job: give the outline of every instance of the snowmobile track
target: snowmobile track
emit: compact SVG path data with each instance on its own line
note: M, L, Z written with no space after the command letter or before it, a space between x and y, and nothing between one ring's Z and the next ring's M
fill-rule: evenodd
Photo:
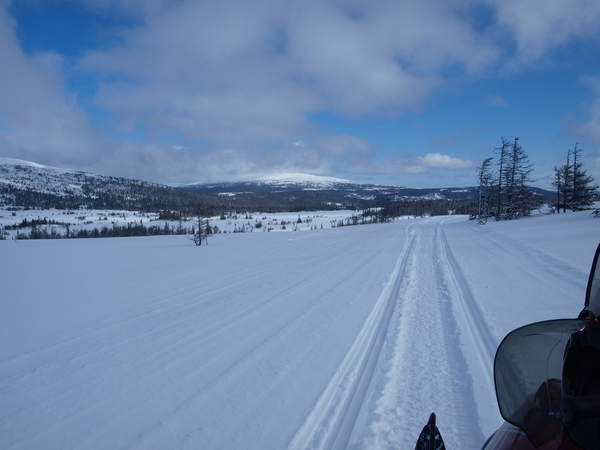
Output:
M422 226L415 230L414 243L405 257L406 265L385 344L368 392L349 441L350 447L360 449L395 449L408 436L413 436L409 442L413 445L430 413L434 411L439 419L439 428L449 448L480 448L486 436L481 431L481 420L476 399L482 397L485 405L494 400L490 394L490 356L489 346L480 342L494 342L484 324L480 327L476 324L483 316L479 310L469 311L476 304L471 289L445 238L446 226L451 219L434 217L422 220Z
M356 339L303 425L298 431L289 445L289 449L341 449L346 448L357 417L372 379L382 347L383 347L394 310L408 259L418 234L412 230L423 225L420 222L406 228L406 238L404 246L398 257L395 267L376 304Z
M443 262L447 268L450 284L449 288L451 292L452 298L458 299L459 309L459 317L463 319L467 326L463 328L467 331L470 336L469 339L475 346L483 365L488 368L489 380L492 385L493 383L492 367L497 344L496 340L486 325L486 322L480 309L472 294L468 284L463 275L460 267L454 258L443 229L443 222L438 227L437 232L440 244L440 255Z

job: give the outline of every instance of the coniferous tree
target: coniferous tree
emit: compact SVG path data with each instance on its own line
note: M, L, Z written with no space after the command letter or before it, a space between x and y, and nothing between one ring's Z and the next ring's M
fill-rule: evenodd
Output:
M544 200L543 196L532 191L528 185L530 181L525 173L521 173L517 181L516 190L516 196L514 202L514 210L516 214L513 218L529 216L533 210L539 208L544 204Z
M564 188L564 183L562 174L563 166L554 166L554 180L552 184L556 189L556 202L552 205L553 209L556 213L560 213L560 209L562 206L561 196Z
M518 136L514 140L509 153L509 165L507 166L506 183L506 189L507 207L505 211L505 219L512 219L529 215L531 210L535 208L538 202L536 197L527 185L532 181L530 175L533 170L533 165L528 161L528 157L518 142Z
M212 235L213 233L212 227L210 225L209 219L208 217L204 219L204 237L206 245L208 245L208 236Z
M570 162L571 154L572 150L568 149L567 154L567 158L565 164L554 168L555 174L555 179L552 184L557 190L557 199L555 207L557 213L559 213L562 207L565 213L571 201L572 195L572 181L573 177L572 172L572 166Z
M576 144L573 151L573 183L571 205L573 211L578 211L588 209L593 204L593 200L596 194L598 186L593 184L594 180L592 176L587 174L587 171L583 169L583 164L581 160L581 150Z
M501 147L494 149L499 156L497 178L495 185L495 216L496 220L502 220L507 205L506 198L506 168L508 165L509 151L510 143L501 136Z
M486 223L488 218L490 215L490 208L492 199L494 178L491 169L491 165L494 157L489 157L484 160L481 166L478 170L478 200L477 213L470 218L477 219L480 224Z
M588 209L592 204L594 198L597 194L598 185L592 184L594 180L592 176L587 174L587 171L583 169L583 164L581 160L581 149L575 144L574 150L568 149L566 161L564 165L555 168L555 179L552 184L557 190L557 197L555 209L558 213L562 207L564 214L568 208L570 211L576 211Z
M531 177L533 166L528 160L528 156L519 144L517 136L512 143L502 137L501 147L494 149L498 156L497 170L495 178L489 171L487 167L482 166L478 172L480 177L485 175L485 179L490 181L490 185L486 188L488 202L487 206L489 214L494 216L496 220L514 219L520 217L529 215L531 211L542 204L542 198L530 189ZM491 164L486 159L483 164Z

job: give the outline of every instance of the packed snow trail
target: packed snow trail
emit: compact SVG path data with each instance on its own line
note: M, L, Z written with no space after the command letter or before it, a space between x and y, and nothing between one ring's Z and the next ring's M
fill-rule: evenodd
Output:
M444 232L445 219L436 218L422 223L416 230L416 242L407 258L407 268L398 297L397 306L377 374L373 379L368 401L364 408L351 441L354 448L395 448L409 435L417 435L431 412L436 412L439 426L448 448L478 449L485 440L479 418L490 414L489 408L480 409L477 404L495 404L491 373L495 344L474 304L469 287L465 282L448 246ZM476 399L474 387L479 385L485 388Z
M386 337L402 278L404 276L406 261L405 255L409 254L415 240L415 233L408 233L408 238L404 243L404 248L389 279L374 308L354 343L341 364L337 369L303 427L298 432L290 444L290 448L345 448L366 393Z
M449 449L479 449L483 439L501 424L490 379L491 360L496 345L508 331L532 321L576 316L582 305L589 265L598 241L598 221L585 212L476 226L465 217L438 217L381 224L297 232L218 235L199 249L183 236L139 238L0 242L3 265L0 282L0 449L40 448L88 449L220 448L279 449L288 447L337 448L411 448L432 410Z
M477 401L495 404L495 396L490 388L492 381L491 371L496 342L487 329L458 266L454 260L444 233L444 224L449 219L431 218L406 226L406 239L398 257L396 268L369 319L304 425L291 443L290 448L333 449L347 448L350 440L353 448L397 448L407 435L417 436L430 412L435 411L447 424L447 448L478 448L485 439L478 420L480 414L486 415L488 410L478 412ZM463 331L463 346L459 334L459 326ZM474 385L480 389L475 399ZM478 378L476 383L467 368Z

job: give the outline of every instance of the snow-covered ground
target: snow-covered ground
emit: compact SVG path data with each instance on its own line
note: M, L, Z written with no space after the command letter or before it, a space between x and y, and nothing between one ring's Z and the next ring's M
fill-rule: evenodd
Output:
M317 448L412 448L431 411L435 411L448 449L477 449L501 423L492 383L492 362L496 346L509 330L524 324L545 319L576 316L582 307L589 266L600 237L600 221L583 212L476 225L463 216L433 217L362 226L315 229L294 233L219 234L211 238L208 246L196 247L185 236L1 242L0 300L0 449L190 448L249 449Z
M67 223L71 233L75 233L79 230L91 230L106 227L110 229L113 225L122 226L129 224L142 224L146 227L155 226L161 227L168 224L173 230L180 226L188 230L197 225L197 218L189 217L179 221L172 221L159 220L159 214L127 211L80 209L82 210L39 210L35 209L25 210L16 210L0 209L0 227L5 233L5 239L13 239L17 236L17 232L28 235L32 228L9 229L5 227L17 226L23 222L42 221L48 224L40 226L48 229L48 234L53 228L58 235L65 236ZM336 227L340 222L344 223L353 215L359 215L361 211L340 210L336 211L289 213L280 213L228 214L223 218L216 216L209 219L209 224L221 233L242 232L279 232L302 231Z

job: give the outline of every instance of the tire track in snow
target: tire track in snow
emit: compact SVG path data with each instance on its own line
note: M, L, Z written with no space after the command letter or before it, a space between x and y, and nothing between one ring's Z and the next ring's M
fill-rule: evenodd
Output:
M421 227L421 223L416 223L407 227L405 244L398 258L394 269L375 306L356 339L303 425L298 431L289 445L289 449L339 449L346 448L372 378L386 337L404 274L406 270L407 256L411 254L418 233L412 229Z

